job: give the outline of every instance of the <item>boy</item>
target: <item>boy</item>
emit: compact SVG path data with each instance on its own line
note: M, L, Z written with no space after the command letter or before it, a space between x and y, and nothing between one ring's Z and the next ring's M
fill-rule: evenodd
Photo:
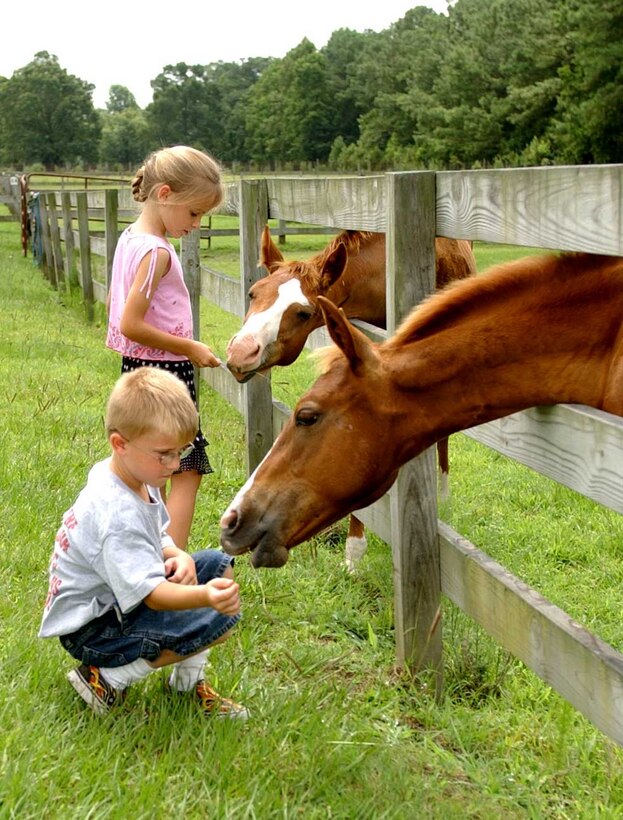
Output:
M93 710L102 714L123 700L126 688L162 666L174 665L168 682L171 690L194 693L205 716L215 715L246 719L247 709L219 695L203 680L208 648L225 640L240 617L239 585L233 580L232 559L218 550L204 550L191 555L177 548L167 533L168 516L159 491L178 467L198 429L198 413L184 383L167 371L142 367L119 378L108 400L105 423L112 456L96 464L89 472L88 481L70 510L66 512L56 538L49 571L49 587L39 636L58 636L63 647L81 664L67 675L71 684Z

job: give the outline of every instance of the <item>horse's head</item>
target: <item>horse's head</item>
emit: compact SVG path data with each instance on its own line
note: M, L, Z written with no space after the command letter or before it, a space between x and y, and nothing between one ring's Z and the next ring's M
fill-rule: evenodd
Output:
M323 317L316 298L325 293L343 272L347 259L346 249L341 243L325 258L315 257L308 261L287 262L271 238L270 230L267 225L262 234L260 263L267 269L268 274L254 283L249 290L249 307L241 329L227 344L227 366L238 382L245 382L257 373L265 372L274 366L291 364L299 355L310 333L323 324Z
M236 496L222 517L221 545L231 555L252 551L253 566L278 567L287 561L289 549L304 541L352 511L367 506L384 494L395 480L399 457L392 435L392 422L395 389L376 348L365 335L349 324L343 312L322 296L318 298L330 335L343 353L336 352L326 371L300 400L270 452Z

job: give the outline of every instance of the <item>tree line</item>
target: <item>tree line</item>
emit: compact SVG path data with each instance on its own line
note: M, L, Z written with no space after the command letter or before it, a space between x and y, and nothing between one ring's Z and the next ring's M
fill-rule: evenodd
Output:
M423 168L438 169L622 162L623 153L623 4L618 0L455 0L444 15L418 5L383 32L336 29L325 47L318 49L306 38L283 58L253 57L236 62L167 65L152 82L153 101L142 110L126 86L111 86L105 111L95 109L92 100L93 85L65 71L55 56L43 51L9 78L0 77L0 163L8 168L40 166L46 170L95 167L118 171L134 169L149 151L166 144L187 143L208 151L233 170L298 170L373 171Z

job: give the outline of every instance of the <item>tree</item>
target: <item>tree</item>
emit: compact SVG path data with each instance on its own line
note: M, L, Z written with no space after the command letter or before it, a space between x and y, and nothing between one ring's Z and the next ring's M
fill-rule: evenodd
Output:
M195 65L190 66L185 63L165 66L162 73L151 83L153 90L153 101L147 107L146 112L154 140L158 145L188 144L211 153L218 157L223 146L223 119L219 88L212 80L213 68L209 66Z
M138 109L139 107L134 96L127 87L120 85L112 85L109 90L109 98L106 104L106 110L112 114L120 113L129 109Z
M102 163L111 167L117 167L130 170L139 166L153 146L150 129L144 112L136 106L126 108L114 114L104 114L99 156Z
M621 122L623 118L623 8L618 0L603 0L598 4L579 0L566 0L562 6L562 14L572 51L570 59L561 74L562 86L556 114L553 118L549 134L562 161L572 163L598 163L621 162L623 158L623 135L621 131Z
M5 162L17 164L42 163L46 169L82 162L88 165L95 163L101 127L99 117L93 105L92 94L94 86L68 73L60 67L57 57L43 51L36 54L34 60L0 85L0 141Z
M332 107L331 90L327 79L326 60L309 40L305 39L282 59L272 62L256 83L249 98L246 121L247 149L251 158L258 163L269 163L275 168L285 163L297 165L308 162L327 161L333 140L335 111Z

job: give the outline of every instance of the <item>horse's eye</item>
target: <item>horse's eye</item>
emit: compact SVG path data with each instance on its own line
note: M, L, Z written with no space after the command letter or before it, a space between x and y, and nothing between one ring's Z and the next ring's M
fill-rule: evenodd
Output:
M313 314L311 311L307 310L299 310L296 315L299 320L303 321L307 321L311 318Z
M295 426L311 426L316 423L320 415L317 411L303 408L297 412L295 419Z

